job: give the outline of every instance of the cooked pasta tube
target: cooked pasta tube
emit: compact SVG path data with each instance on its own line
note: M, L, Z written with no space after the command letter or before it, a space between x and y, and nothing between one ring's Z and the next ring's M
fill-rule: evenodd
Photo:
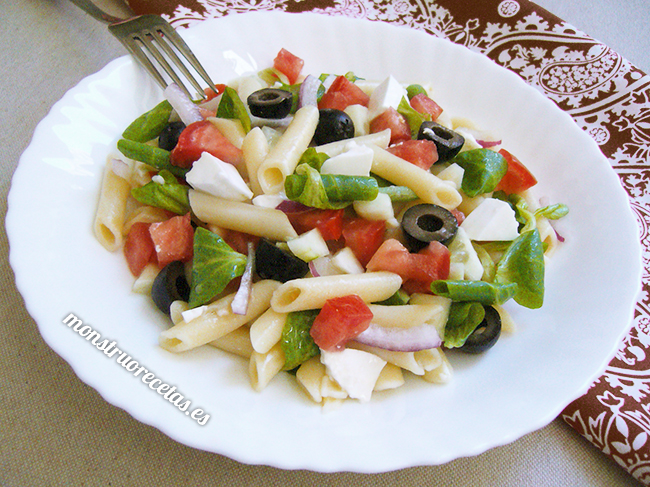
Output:
M387 328L410 328L419 326L425 324L438 324L439 321L448 319L442 305L438 304L411 304L396 306L391 306L370 304L369 308L373 314L372 323Z
M236 329L224 336L216 340L211 341L209 345L221 350L246 358L250 358L253 352L253 348L251 342L248 327L243 326Z
M379 132L333 142L315 147L315 150L320 153L324 153L331 157L341 154L345 149L348 143L354 142L360 145L374 145L384 149L388 147L391 133L390 129L386 129L386 130Z
M190 350L218 339L258 317L268 308L272 295L280 283L272 280L262 280L252 285L250 300L246 314L239 315L232 312L231 305L235 295L234 293L224 297L206 306L202 314L188 322L181 321L171 328L162 332L159 341L161 347L172 352L180 352Z
M275 377L283 368L285 361L285 356L280 344L276 344L273 348L266 353L262 354L254 351L251 355L249 363L249 376L253 390L260 391L266 387L273 377Z
M368 272L361 274L348 274L314 277L291 280L281 285L275 292L271 300L271 306L274 311L281 313L304 310L322 308L328 299L354 294L358 295L365 302L372 302L381 301L393 295L401 287L402 281L401 277L396 274L383 272Z
M130 213L125 222L123 228L123 235L128 235L130 228L136 223L152 223L161 222L169 219L169 213L165 210L150 206L144 205L137 208Z
M285 177L292 174L302 154L308 147L313 137L319 118L318 108L314 106L304 106L297 111L292 121L261 164L258 170L257 176L261 187L265 194L276 194L283 190Z
M250 327L250 340L255 351L259 353L266 353L276 344L280 341L287 316L286 313L279 313L270 308L253 322Z
M321 402L323 398L321 392L321 387L323 380L326 375L326 367L321 362L319 357L312 357L312 358L301 364L296 373L296 378L298 382L315 402Z
M242 144L242 153L249 177L249 182L251 189L256 196L263 194L257 175L259 167L268 153L269 149L268 141L261 128L255 127L245 137Z
M418 197L426 203L435 204L448 209L454 209L461 203L462 197L453 184L442 180L430 172L426 171L411 163L377 146L368 145L374 153L371 171L381 177L397 185L407 186L415 192Z
M449 383L453 375L453 369L451 364L442 350L438 350L441 360L440 364L436 367L432 369L427 371L423 374L422 378L428 382L439 384L444 384Z
M414 352L406 352L392 351L355 342L350 342L348 347L371 353L379 357L387 362L409 371L416 375L423 376L427 370L432 370L441 363L441 359L434 349L425 350Z
M190 190L189 195L190 206L197 218L206 223L216 225L220 227L278 241L285 241L298 236L285 213L279 210L255 206L248 203L237 202L216 197L200 191Z
M103 178L100 191L100 195L93 228L96 237L103 247L112 252L122 247L123 240L123 228L127 203L128 198L130 194L131 186L129 182L115 174L112 170L112 164L109 160L105 166Z

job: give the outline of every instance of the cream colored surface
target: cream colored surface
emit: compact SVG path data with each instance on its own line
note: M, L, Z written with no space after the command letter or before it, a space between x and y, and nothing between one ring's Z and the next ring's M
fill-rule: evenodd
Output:
M443 466L413 468L377 475L350 474L320 474L304 471L284 471L264 466L248 466L216 454L195 450L174 441L109 404L76 377L68 365L45 344L18 294L7 259L8 245L4 230L0 238L3 259L0 263L1 320L0 335L0 382L2 390L0 413L0 487L83 485L88 486L258 486L262 485L395 486L405 487L429 485L454 486L621 486L636 485L629 475L578 435L561 420L516 441L473 458L461 458ZM0 21L0 105L2 109L0 137L2 214L6 214L6 197L13 171L36 126L52 106L70 87L125 52L101 25L64 0L16 0L2 3ZM650 70L641 23L632 23L634 9L648 9L644 0L625 3L609 0L578 0L561 4L581 14L588 11L601 31L593 32L577 18L566 19L605 42L609 28L618 44L613 46L646 71ZM538 2L553 12L554 1L547 0ZM481 411L477 404L477 413L489 420L489 411ZM36 259L49 259L57 257L36 255ZM441 420L431 410L432 421Z

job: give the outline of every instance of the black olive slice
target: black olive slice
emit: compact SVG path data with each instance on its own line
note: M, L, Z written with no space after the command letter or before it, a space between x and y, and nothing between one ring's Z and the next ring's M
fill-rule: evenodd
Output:
M501 320L498 312L493 306L484 306L485 312L485 317L459 349L464 352L474 354L482 353L489 349L498 341L501 330Z
M183 262L179 261L174 261L165 266L159 273L153 282L151 294L153 301L160 310L169 315L170 313L170 306L175 300L189 301L190 289L185 273L185 266Z
M451 242L457 232L458 226L458 222L456 218L449 210L434 204L419 204L411 207L404 213L401 224L408 248L412 252L416 252L427 246L431 241L438 241L445 245Z
M158 146L163 149L170 151L176 147L179 137L181 133L186 127L183 122L178 121L169 123L162 131L159 136L158 141Z
M418 140L430 140L435 143L438 151L438 162L444 162L449 160L456 156L460 151L465 141L464 137L456 132L433 121L424 121L421 125L417 136Z
M248 96L247 101L251 114L257 117L271 119L281 119L287 117L291 111L293 100L293 95L290 91L272 88L264 88L255 92Z
M292 254L278 247L266 239L261 239L256 250L255 258L256 266L256 270L259 276L264 279L270 279L282 282L286 282L290 280L304 277L309 270L308 264Z
M314 145L321 145L354 137L355 129L352 119L343 111L335 109L319 109L319 119L313 139Z

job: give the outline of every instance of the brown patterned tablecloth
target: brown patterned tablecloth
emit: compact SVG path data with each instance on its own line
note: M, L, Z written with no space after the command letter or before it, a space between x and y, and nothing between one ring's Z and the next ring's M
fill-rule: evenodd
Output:
M514 72L566 111L598 144L620 178L639 223L643 247L643 291L637 304L632 328L603 374L584 395L573 402L562 413L563 419L598 448L611 457L641 482L650 485L650 279L649 271L650 179L650 77L611 49L533 3L526 0L269 0L129 0L130 5L136 13L160 13L176 27L187 27L204 19L261 10L279 10L289 12L311 12L402 24L463 45L487 56L500 65Z

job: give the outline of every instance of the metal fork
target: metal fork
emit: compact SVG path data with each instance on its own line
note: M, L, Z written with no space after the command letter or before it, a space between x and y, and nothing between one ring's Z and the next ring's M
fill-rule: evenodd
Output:
M210 88L215 86L207 73L185 42L169 23L159 16L155 15L144 15L126 19L120 19L103 11L89 0L69 0L96 19L107 24L109 30L126 48L157 82L164 89L173 82L183 89L190 97L194 97L183 80L183 78L194 88L200 98L207 98L200 84L188 68L188 63Z

